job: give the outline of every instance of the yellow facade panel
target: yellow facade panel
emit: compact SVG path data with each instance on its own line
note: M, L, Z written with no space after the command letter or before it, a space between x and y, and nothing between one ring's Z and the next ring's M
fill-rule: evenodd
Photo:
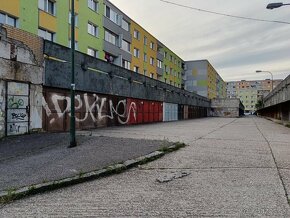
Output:
M131 24L131 35L133 36L132 38L131 51L132 57L131 70L134 70L134 67L138 67L139 69L139 73L143 74L144 70L143 62L144 56L144 52L142 48L143 47L142 40L142 33L141 35L142 28L136 23L132 21ZM139 58L134 56L134 50L135 48L139 50ZM134 32L136 29L139 33L139 39L136 39L134 36Z
M57 28L57 21L56 17L52 15L41 10L39 10L39 25L40 27L53 32L56 32Z
M132 57L131 70L135 70L134 69L135 66L139 67L139 73L143 74L145 69L146 69L146 74L148 77L151 73L156 80L157 78L157 39L155 38L139 25L133 21L131 21L131 28L132 42L131 49ZM135 57L134 56L134 48L138 49L139 51L139 58ZM136 29L139 33L139 39L135 38L134 36L134 32ZM150 49L150 42L154 43L154 49ZM152 66L150 63L150 58L154 58L154 63ZM146 62L144 62L144 53L146 53L147 58ZM147 40L147 44L145 46L144 40L145 36Z
M75 30L75 40L78 41L79 30L80 29L76 27ZM71 25L69 25L69 31L68 35L69 33L68 37L70 40L71 36Z
M79 0L75 0L74 3L75 8L73 9L75 9L75 13L78 13L79 11ZM71 0L69 0L69 8L71 11Z
M20 0L0 0L0 9L1 7L0 11L2 11L8 14L13 16L18 17L20 16Z

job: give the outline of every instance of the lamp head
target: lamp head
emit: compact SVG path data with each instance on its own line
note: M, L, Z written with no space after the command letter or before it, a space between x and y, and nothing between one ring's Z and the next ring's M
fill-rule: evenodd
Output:
M281 3L272 3L268 4L266 8L271 10L277 8L278 8L284 5L284 4L280 2Z

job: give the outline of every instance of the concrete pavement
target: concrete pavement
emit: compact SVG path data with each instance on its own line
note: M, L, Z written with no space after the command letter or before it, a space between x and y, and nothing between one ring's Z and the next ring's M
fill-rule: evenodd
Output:
M78 147L68 149L69 137L69 133L42 133L37 134L18 136L0 140L0 196L10 194L11 192L22 193L32 189L36 192L36 188L53 188L53 185L61 183L63 184L63 180L68 183L74 183L81 179L84 180L85 173L89 173L92 176L97 177L98 170L111 166L131 160L131 162L126 164L133 164L135 160L138 161L140 157L146 158L149 154L172 144L163 140L117 139L119 138L92 136L91 135L83 136L77 135ZM109 169L105 172L101 171L102 174L108 173L111 169ZM95 170L97 172L92 174Z
M1 208L0 217L82 217L86 216L95 217L191 217L195 216L236 217L266 216L271 217L290 217L290 211L287 196L290 191L290 129L261 118L253 117L235 119L227 118L211 118L138 126L111 128L82 133L83 135L90 134L94 136L141 139L167 139L171 141L182 141L191 145L153 162L117 175L43 194L20 200ZM167 182L159 182L161 178L169 178L173 179ZM173 178L175 174L184 174L182 178Z

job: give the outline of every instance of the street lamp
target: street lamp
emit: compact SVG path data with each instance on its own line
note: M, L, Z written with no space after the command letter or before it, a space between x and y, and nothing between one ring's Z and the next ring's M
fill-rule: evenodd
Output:
M71 85L70 89L71 99L71 107L70 126L70 141L69 148L77 146L76 145L75 126L75 68L74 64L75 60L75 15L74 4L74 0L71 0Z
M266 8L271 10L277 8L282 7L280 6L290 5L289 3L285 4L284 5L281 1L280 3L272 3L268 4Z
M272 83L271 87L271 91L273 91L273 74L269 71L256 70L256 73L269 73L271 76L271 85Z

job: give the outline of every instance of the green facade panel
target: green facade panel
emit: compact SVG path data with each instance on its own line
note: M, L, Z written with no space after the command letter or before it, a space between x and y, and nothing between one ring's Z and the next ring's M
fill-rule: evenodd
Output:
M38 0L20 0L20 11L19 24L19 28L26 31L34 34L38 34Z
M99 8L97 13L89 8L88 7L87 2L86 0L86 4L80 4L79 7L79 14L82 14L80 15L78 20L79 24L78 41L79 51L84 53L88 53L87 52L88 47L97 50L99 55L98 55L100 59L104 59L105 54L104 53L103 49L104 37L103 18L104 12L104 5L103 0L99 0ZM88 23L90 22L94 24L94 25L98 26L98 37L93 36L89 34L88 33Z

